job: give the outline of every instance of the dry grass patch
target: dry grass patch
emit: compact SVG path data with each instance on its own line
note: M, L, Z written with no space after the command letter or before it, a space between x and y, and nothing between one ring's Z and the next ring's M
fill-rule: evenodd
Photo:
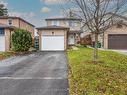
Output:
M73 95L127 95L127 56L117 53L110 51L99 51L99 55L100 57L97 64L93 64L92 59L93 50L88 48L85 48L81 47L78 51L74 51L72 50L68 52L69 63L70 71L69 78L70 90L70 94Z

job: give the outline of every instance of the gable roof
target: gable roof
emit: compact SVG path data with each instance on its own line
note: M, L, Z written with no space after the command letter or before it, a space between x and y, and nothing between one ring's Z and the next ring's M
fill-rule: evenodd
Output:
M127 20L127 17L122 15L112 13L108 13L110 14L116 16L114 17L119 17L123 19Z
M64 29L71 29L69 27L57 26L53 25L55 26L49 26L36 28L36 29L40 30L44 30L57 29L61 29L59 30Z
M25 22L33 27L35 27L35 26L22 18L13 16L0 16L0 19L17 19L21 20Z

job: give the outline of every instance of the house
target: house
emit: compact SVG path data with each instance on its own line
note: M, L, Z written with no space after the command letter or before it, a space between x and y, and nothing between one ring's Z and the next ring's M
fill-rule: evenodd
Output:
M127 48L127 17L119 15L115 15L112 19L112 24L103 32L99 34L99 39L98 37L99 43L101 43L101 47L105 49L122 49L126 50ZM95 38L94 35L91 34L92 41L93 43L95 42Z
M119 22L115 24L114 24L110 27L104 32L99 35L99 42L101 43L102 47L102 48L107 49L125 49L126 51L127 47L127 23L123 22Z
M81 29L81 19L73 18L48 18L50 19L46 19L47 26L45 27L43 27L37 28L39 36L39 40L40 50L45 51L51 51L62 50L66 50L68 45L75 45L79 43L80 41L80 36L82 32Z
M11 36L15 29L18 29L16 28L27 30L29 33L30 31L32 36L34 39L34 25L33 25L30 23L19 17L4 16L1 16L0 19L0 51L9 51L11 48Z

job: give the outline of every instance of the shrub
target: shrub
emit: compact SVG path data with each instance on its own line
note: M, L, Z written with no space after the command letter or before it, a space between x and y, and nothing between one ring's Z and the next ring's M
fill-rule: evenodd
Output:
M12 35L12 39L13 49L15 51L23 52L24 51L28 51L29 49L32 45L32 38L31 33L26 31L26 30L17 29L17 31L16 29Z

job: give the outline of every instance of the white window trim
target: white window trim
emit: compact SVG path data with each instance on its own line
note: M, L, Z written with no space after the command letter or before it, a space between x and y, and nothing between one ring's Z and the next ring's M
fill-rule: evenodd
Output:
M52 21L52 25L54 25L59 26L60 24L60 22L58 21Z
M13 21L12 19L8 19L8 24L9 26L13 25ZM11 20L12 22L12 24L9 24L9 20Z

